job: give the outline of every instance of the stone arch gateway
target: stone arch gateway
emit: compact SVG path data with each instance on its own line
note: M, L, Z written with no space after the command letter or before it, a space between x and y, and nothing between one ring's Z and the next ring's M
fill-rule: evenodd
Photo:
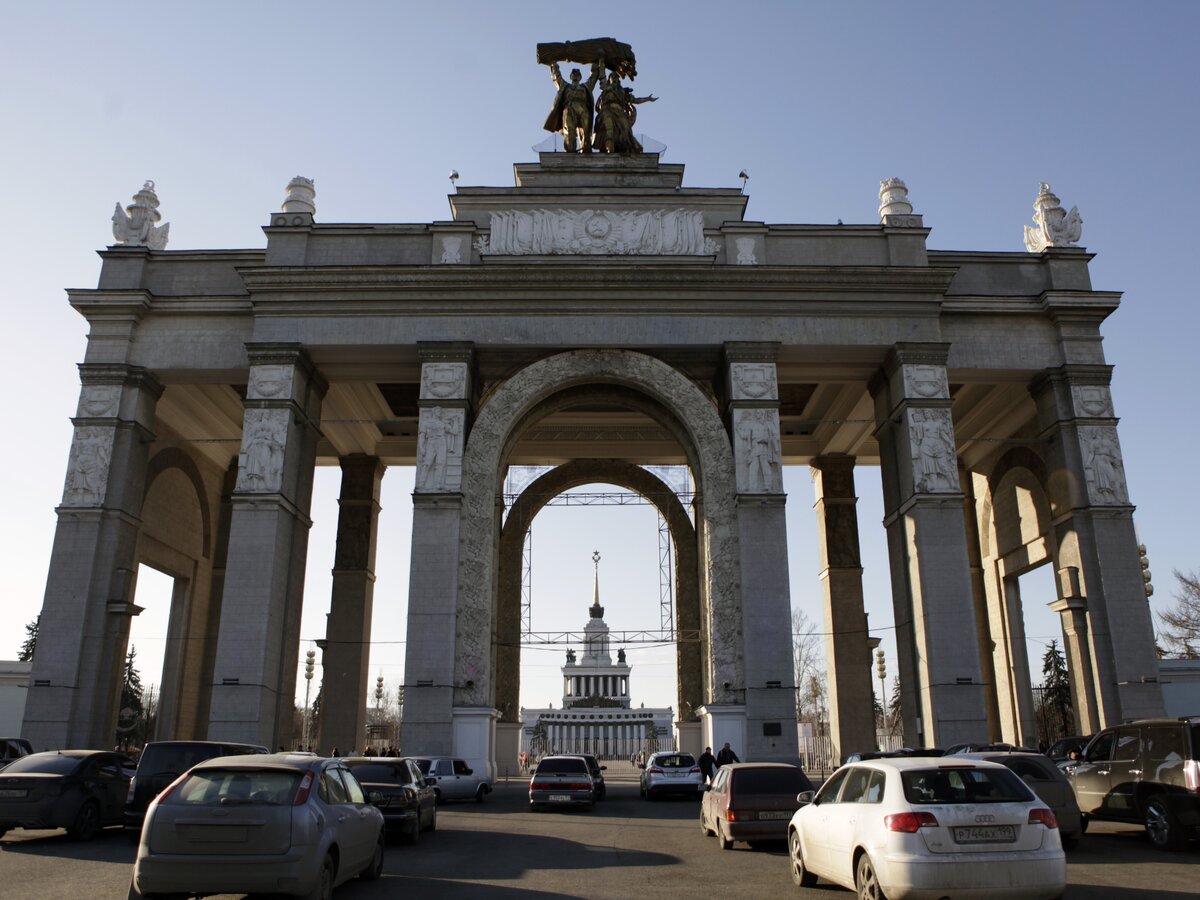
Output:
M908 746L1020 738L1021 712L1001 714L997 696L1014 692L998 645L1010 640L994 607L996 578L1051 561L1081 730L1162 712L1154 645L1101 332L1120 295L1092 288L1088 252L1055 237L1021 252L935 250L899 179L881 184L879 218L859 224L772 224L745 219L748 198L740 187L685 187L684 168L652 153L546 154L517 166L512 187L456 185L449 220L404 224L322 223L310 180L294 179L284 210L267 217L264 247L168 250L127 237L105 251L98 287L68 291L90 328L23 729L37 747L108 746L139 561L153 560L188 584L187 646L201 649L182 663L167 737L206 737L278 745L293 742L300 650L301 626L315 467L339 468L341 483L330 608L319 665L325 692L320 750L364 744L377 553L406 550L379 546L380 486L388 467L415 467L404 671L403 750L455 754L489 768L512 751L495 681L505 466L689 465L695 479L696 608L706 640L693 739L739 746L743 758L794 756L798 745L789 615L792 600L822 622L830 690L827 722L835 756L872 747L876 740L856 484L876 476L882 489L892 616L870 623L894 639ZM820 571L791 597L784 468L812 469Z

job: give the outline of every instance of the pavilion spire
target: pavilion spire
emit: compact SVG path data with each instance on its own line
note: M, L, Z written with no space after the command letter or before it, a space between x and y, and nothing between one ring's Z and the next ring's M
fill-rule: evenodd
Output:
M594 565L594 584L593 603L590 611L592 618L603 618L604 610L600 604L598 574L598 567L601 557L598 551L594 551L592 557Z

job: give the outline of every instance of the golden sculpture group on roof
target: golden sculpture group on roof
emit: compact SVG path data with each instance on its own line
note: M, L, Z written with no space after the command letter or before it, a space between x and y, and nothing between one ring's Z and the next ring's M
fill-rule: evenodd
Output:
M538 64L548 65L557 92L553 108L544 125L546 131L562 132L565 152L624 154L642 153L644 149L633 133L638 104L657 101L655 96L636 97L633 90L621 82L621 77L636 78L636 62L631 46L608 37L581 41L537 44ZM562 61L591 64L591 74L585 82L580 68L572 69L568 80L563 78L559 65ZM598 83L600 87L598 100L592 97Z

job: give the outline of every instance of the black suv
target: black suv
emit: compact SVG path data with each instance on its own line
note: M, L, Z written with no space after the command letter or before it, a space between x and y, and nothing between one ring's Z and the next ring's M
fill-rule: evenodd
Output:
M147 808L156 796L179 776L201 761L222 756L269 753L265 746L223 742L197 741L162 741L147 743L140 754L134 779L130 783L125 802L124 828L135 839L140 833Z
M607 767L600 764L596 756L588 754L581 754L582 758L586 761L594 784L594 796L596 800L603 800L606 796L606 787L603 774Z
M1181 719L1155 719L1139 720L1100 731L1088 744L1078 764L1067 768L1067 773L1086 823L1088 818L1141 822L1145 824L1148 838L1157 848L1181 850L1200 824L1200 716Z

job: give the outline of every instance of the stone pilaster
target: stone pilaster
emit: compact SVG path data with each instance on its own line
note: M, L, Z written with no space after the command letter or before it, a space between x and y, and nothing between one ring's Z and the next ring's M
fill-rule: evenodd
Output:
M454 727L455 687L474 689L476 685L455 685L455 655L446 650L456 645L459 557L462 499L462 458L468 432L472 396L470 347L430 344L418 348L422 360L416 482L415 481L405 674L404 753L451 753L458 737ZM486 673L477 674L482 683Z
M821 586L823 597L826 666L829 674L828 686L830 722L834 756L838 760L849 753L875 749L876 729L872 695L871 656L864 603L854 480L855 457L842 455L815 457L811 464L815 487ZM886 706L888 697L879 699Z
M208 735L210 739L252 741L274 748L291 741L293 712L312 487L321 408L327 385L297 344L251 344L247 345L250 367L237 479L234 491Z
M370 646L380 490L385 467L376 456L355 455L341 459L342 478L331 604L322 656L322 711L317 745L321 748L362 748L366 739Z
M798 755L795 722L794 664L791 636L791 613L779 419L779 406L774 344L726 344L728 415L736 474L742 604L742 641L753 653L745 653L745 679L744 690L746 741L743 759L790 757Z
M897 344L870 386L875 401L891 573L906 740L920 746L944 745L988 735L979 657L971 576L947 375L945 367L948 344Z
M124 660L132 616L142 611L132 603L137 564L136 550L155 407L162 388L145 369L118 363L87 363L80 366L81 388L62 502L57 511L58 519L40 623L38 654L34 658L22 732L37 749L111 746L114 739Z
M1064 651L1071 683L1072 703L1076 734L1091 734L1101 729L1097 696L1093 686L1094 665L1092 660L1088 629L1087 603L1082 595L1078 568L1064 567L1058 571L1058 592L1061 597L1049 606L1060 615L1064 634Z
M1111 366L1095 364L1071 364L1047 371L1031 385L1046 450L1059 569L1074 569L1072 595L1061 594L1064 581L1060 576L1060 599L1068 600L1064 621L1069 613L1073 627L1085 624L1091 671L1072 673L1073 690L1089 694L1077 708L1082 712L1095 703L1101 728L1132 718L1161 715L1163 708L1151 616L1144 589L1136 538L1110 389ZM1086 623L1077 619L1086 609ZM1076 654L1082 665L1085 655Z

